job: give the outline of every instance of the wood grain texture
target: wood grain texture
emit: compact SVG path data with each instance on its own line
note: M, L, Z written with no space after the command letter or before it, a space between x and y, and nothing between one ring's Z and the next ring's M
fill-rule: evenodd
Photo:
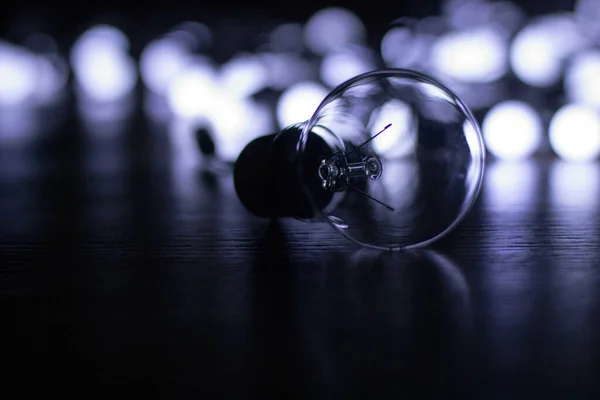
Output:
M14 386L24 395L43 389L67 397L144 397L151 398L246 397L271 394L279 398L532 398L597 398L600 351L599 239L600 181L597 165L574 167L558 163L536 162L516 165L490 164L480 200L460 227L430 250L390 255L357 249L326 226L293 221L267 222L248 215L236 198L230 176L208 176L170 157L161 136L142 136L122 143L73 141L69 134L32 151L0 151L0 312L4 362L3 385Z

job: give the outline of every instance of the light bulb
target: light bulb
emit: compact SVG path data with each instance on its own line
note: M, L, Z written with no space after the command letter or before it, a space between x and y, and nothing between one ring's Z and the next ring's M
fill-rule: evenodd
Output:
M405 69L384 69L362 74L339 85L325 97L309 120L291 126L276 134L255 139L241 153L234 168L234 180L240 201L254 214L270 218L293 217L311 222L325 221L349 239L362 246L384 250L398 250L424 246L442 237L458 224L470 209L478 196L484 171L485 152L480 128L469 110L461 100L441 83L425 75Z

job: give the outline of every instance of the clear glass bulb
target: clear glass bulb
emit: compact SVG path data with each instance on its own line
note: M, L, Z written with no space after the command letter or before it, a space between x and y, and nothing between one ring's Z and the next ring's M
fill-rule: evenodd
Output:
M460 222L477 198L483 177L485 152L480 128L466 105L450 90L434 79L413 71L400 69L386 69L369 72L356 77L335 88L322 102L309 120L297 126L298 138L294 162L301 186L314 212L314 219L327 221L344 236L364 246L378 249L395 250L424 246L442 237Z

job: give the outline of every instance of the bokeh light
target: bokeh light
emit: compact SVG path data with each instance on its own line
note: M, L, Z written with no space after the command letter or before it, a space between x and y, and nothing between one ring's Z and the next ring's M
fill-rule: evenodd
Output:
M482 123L482 132L488 151L498 158L515 160L529 157L541 146L543 137L543 127L541 118L536 110L530 105L524 102L512 100L500 103L494 106L488 113Z
M350 79L356 76L376 69L375 58L370 49L366 48L349 48L339 51L333 51L323 57L320 71L321 79L328 87L333 88Z
M600 110L600 51L595 49L582 52L574 56L567 67L564 80L565 88L565 92L569 101L575 103L580 103L589 105Z
M219 84L226 90L233 94L243 97L251 96L252 95L268 86L269 80L267 68L259 57L251 54L239 55L231 59L221 66L219 73Z
M71 49L70 60L78 87L84 95L95 101L102 102L116 101L130 94L136 86L137 80L137 66L135 60L128 54L129 42L125 34L116 28L104 25L100 25L91 28L79 37Z
M331 6L315 10L307 20L276 20L244 25L228 19L221 24L186 20L156 31L132 32L131 38L115 24L93 24L66 45L43 31L33 30L16 43L0 40L0 108L5 110L3 118L15 133L30 130L9 115L10 110L29 116L32 109L66 104L71 84L77 96L77 108L90 122L121 118L137 99L138 75L142 84L145 116L167 126L175 119L210 130L222 158L233 159L244 140L309 119L328 92L345 81L370 70L386 67L408 68L433 76L453 90L479 117L488 153L501 160L521 160L552 153L565 160L577 162L596 160L599 156L598 121L600 109L600 53L595 16L600 14L600 7L595 0L577 0L571 11L529 16L513 1L447 0L441 2L440 13L426 16L390 15L390 21L375 38L365 16L343 7ZM397 135L383 136L373 144L389 158L403 157L414 153L415 119L407 105L391 104L385 106L387 120L395 120ZM443 119L446 111L433 103L422 111L428 117ZM373 116L371 123L375 132L379 117ZM428 93L433 99L440 94Z
M416 147L416 143L418 127L418 120L414 114L413 109L407 104L399 100L390 100L373 113L369 122L370 131L374 133L380 132L385 126L391 123L393 127L386 135L380 135L372 142L373 146L377 153L389 158L400 158L414 153Z
M316 110L319 105L329 92L326 87L316 82L310 81L298 83L290 87L283 92L277 104L276 118L280 128L286 127L292 124L303 122L309 119Z
M173 38L162 38L149 42L141 53L139 65L140 73L142 80L147 88L158 94L165 94L170 84L183 70L187 65L191 56L186 47L179 41Z
M316 12L306 23L304 32L305 42L308 48L316 54L323 55L331 51L340 49L352 44L363 44L366 38L366 29L360 18L354 13L344 8L338 7L329 7Z
M36 58L24 48L0 41L0 106L7 107L21 105L27 102L30 104L36 92L38 83L38 64Z
M510 63L513 71L520 80L533 87L547 87L557 84L562 76L565 60L575 52L586 46L585 38L581 34L573 18L569 15L554 15L537 19L533 21L516 35L510 50Z
M431 50L430 58L433 71L438 75L465 82L480 83L486 83L494 81L502 77L507 72L507 38L498 26L492 24L486 26L460 31L450 32L440 37L434 44Z
M170 84L166 95L168 104L173 113L179 117L186 118L199 119L206 118L214 101L218 89L216 81L216 71L201 59L187 66L186 69L176 76Z
M568 161L577 162L586 162L594 160L600 155L600 117L596 111L592 108L584 105L574 104L569 104L559 109L550 121L549 134L549 138L550 144L555 153L561 158Z

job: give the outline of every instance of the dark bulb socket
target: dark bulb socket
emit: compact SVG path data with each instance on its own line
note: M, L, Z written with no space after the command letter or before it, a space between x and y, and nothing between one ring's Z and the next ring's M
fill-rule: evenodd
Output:
M318 134L310 133L300 162L297 146L301 131L298 127L290 127L280 133L259 137L248 144L241 153L234 166L234 184L240 201L250 212L259 217L275 219L289 217L301 219L311 219L316 217L316 209L323 209L332 201L333 193L323 188L318 172L322 161L333 155L330 146Z

